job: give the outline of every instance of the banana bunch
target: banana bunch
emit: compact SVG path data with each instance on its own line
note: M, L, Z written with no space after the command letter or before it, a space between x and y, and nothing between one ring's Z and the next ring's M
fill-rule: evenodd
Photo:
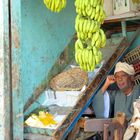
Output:
M75 27L77 34L78 39L77 40L75 43L75 59L78 64L79 64L80 68L86 71L93 71L97 65L101 62L103 56L100 50L100 48L101 48L105 47L106 43L106 36L103 30L101 29L100 28L103 23L106 16L104 11L103 6L104 0L75 0L76 12L79 14L76 16L75 23Z
M47 8L53 12L55 12L59 13L62 9L66 7L66 2L68 1L64 0L44 0L44 4L45 4Z
M102 25L104 21L104 20L106 17L105 10L104 12L103 5L103 1L99 0L91 0L88 2L87 2L88 0L83 0L85 1L81 0L77 0L75 1L76 11L77 13L82 16L87 17L92 20L94 19L95 20L101 23Z
M79 15L77 15L75 22L75 28L77 32L78 38L84 39L91 38L93 33L100 29L100 25L97 21L91 20L84 18Z
M101 29L100 29L92 35L91 44L91 46L96 46L97 48L101 48L105 47L106 43L106 36L103 30Z
M87 46L79 39L78 39L75 44L75 59L76 61L79 65L82 70L88 71L92 71L94 70L96 65L100 63L102 59L102 54L100 50L94 46L89 45Z

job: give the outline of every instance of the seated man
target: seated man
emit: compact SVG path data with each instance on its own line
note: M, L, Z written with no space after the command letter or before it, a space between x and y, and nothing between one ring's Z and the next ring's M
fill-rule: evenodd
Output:
M96 117L99 118L104 118L113 117L115 116L117 112L124 112L126 115L128 121L130 120L133 114L133 103L135 100L135 99L139 98L140 94L140 86L136 86L134 82L134 76L135 72L133 66L128 64L125 62L118 62L116 65L114 73L114 75L109 75L106 80L100 92L98 93L97 94L93 100L92 105L95 112ZM118 88L115 90L108 90L108 87L116 82Z

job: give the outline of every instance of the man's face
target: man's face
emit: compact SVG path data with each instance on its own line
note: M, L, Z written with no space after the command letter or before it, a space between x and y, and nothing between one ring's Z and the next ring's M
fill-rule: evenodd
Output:
M118 72L116 72L114 76L115 76L115 79L117 84L120 90L121 89L123 91L127 90L130 86L131 85L133 80L132 81L132 76L131 76L126 73L122 71Z

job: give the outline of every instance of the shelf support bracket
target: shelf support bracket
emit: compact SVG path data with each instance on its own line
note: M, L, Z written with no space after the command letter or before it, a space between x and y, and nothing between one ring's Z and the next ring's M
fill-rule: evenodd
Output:
M121 21L122 33L123 37L127 37L126 25L126 21Z

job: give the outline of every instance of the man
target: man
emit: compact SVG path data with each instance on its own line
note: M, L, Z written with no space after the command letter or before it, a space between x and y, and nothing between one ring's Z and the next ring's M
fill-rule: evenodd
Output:
M99 118L104 118L113 117L115 116L117 112L124 112L126 115L128 121L130 120L133 114L133 103L135 100L135 99L139 98L140 94L140 87L135 85L134 82L134 76L135 72L133 66L128 64L125 62L118 62L115 67L114 75L109 75L106 80L101 90L95 97L93 100L93 101L92 105L95 112L96 117ZM108 90L109 86L113 84L116 83L118 88L119 89L113 90Z

